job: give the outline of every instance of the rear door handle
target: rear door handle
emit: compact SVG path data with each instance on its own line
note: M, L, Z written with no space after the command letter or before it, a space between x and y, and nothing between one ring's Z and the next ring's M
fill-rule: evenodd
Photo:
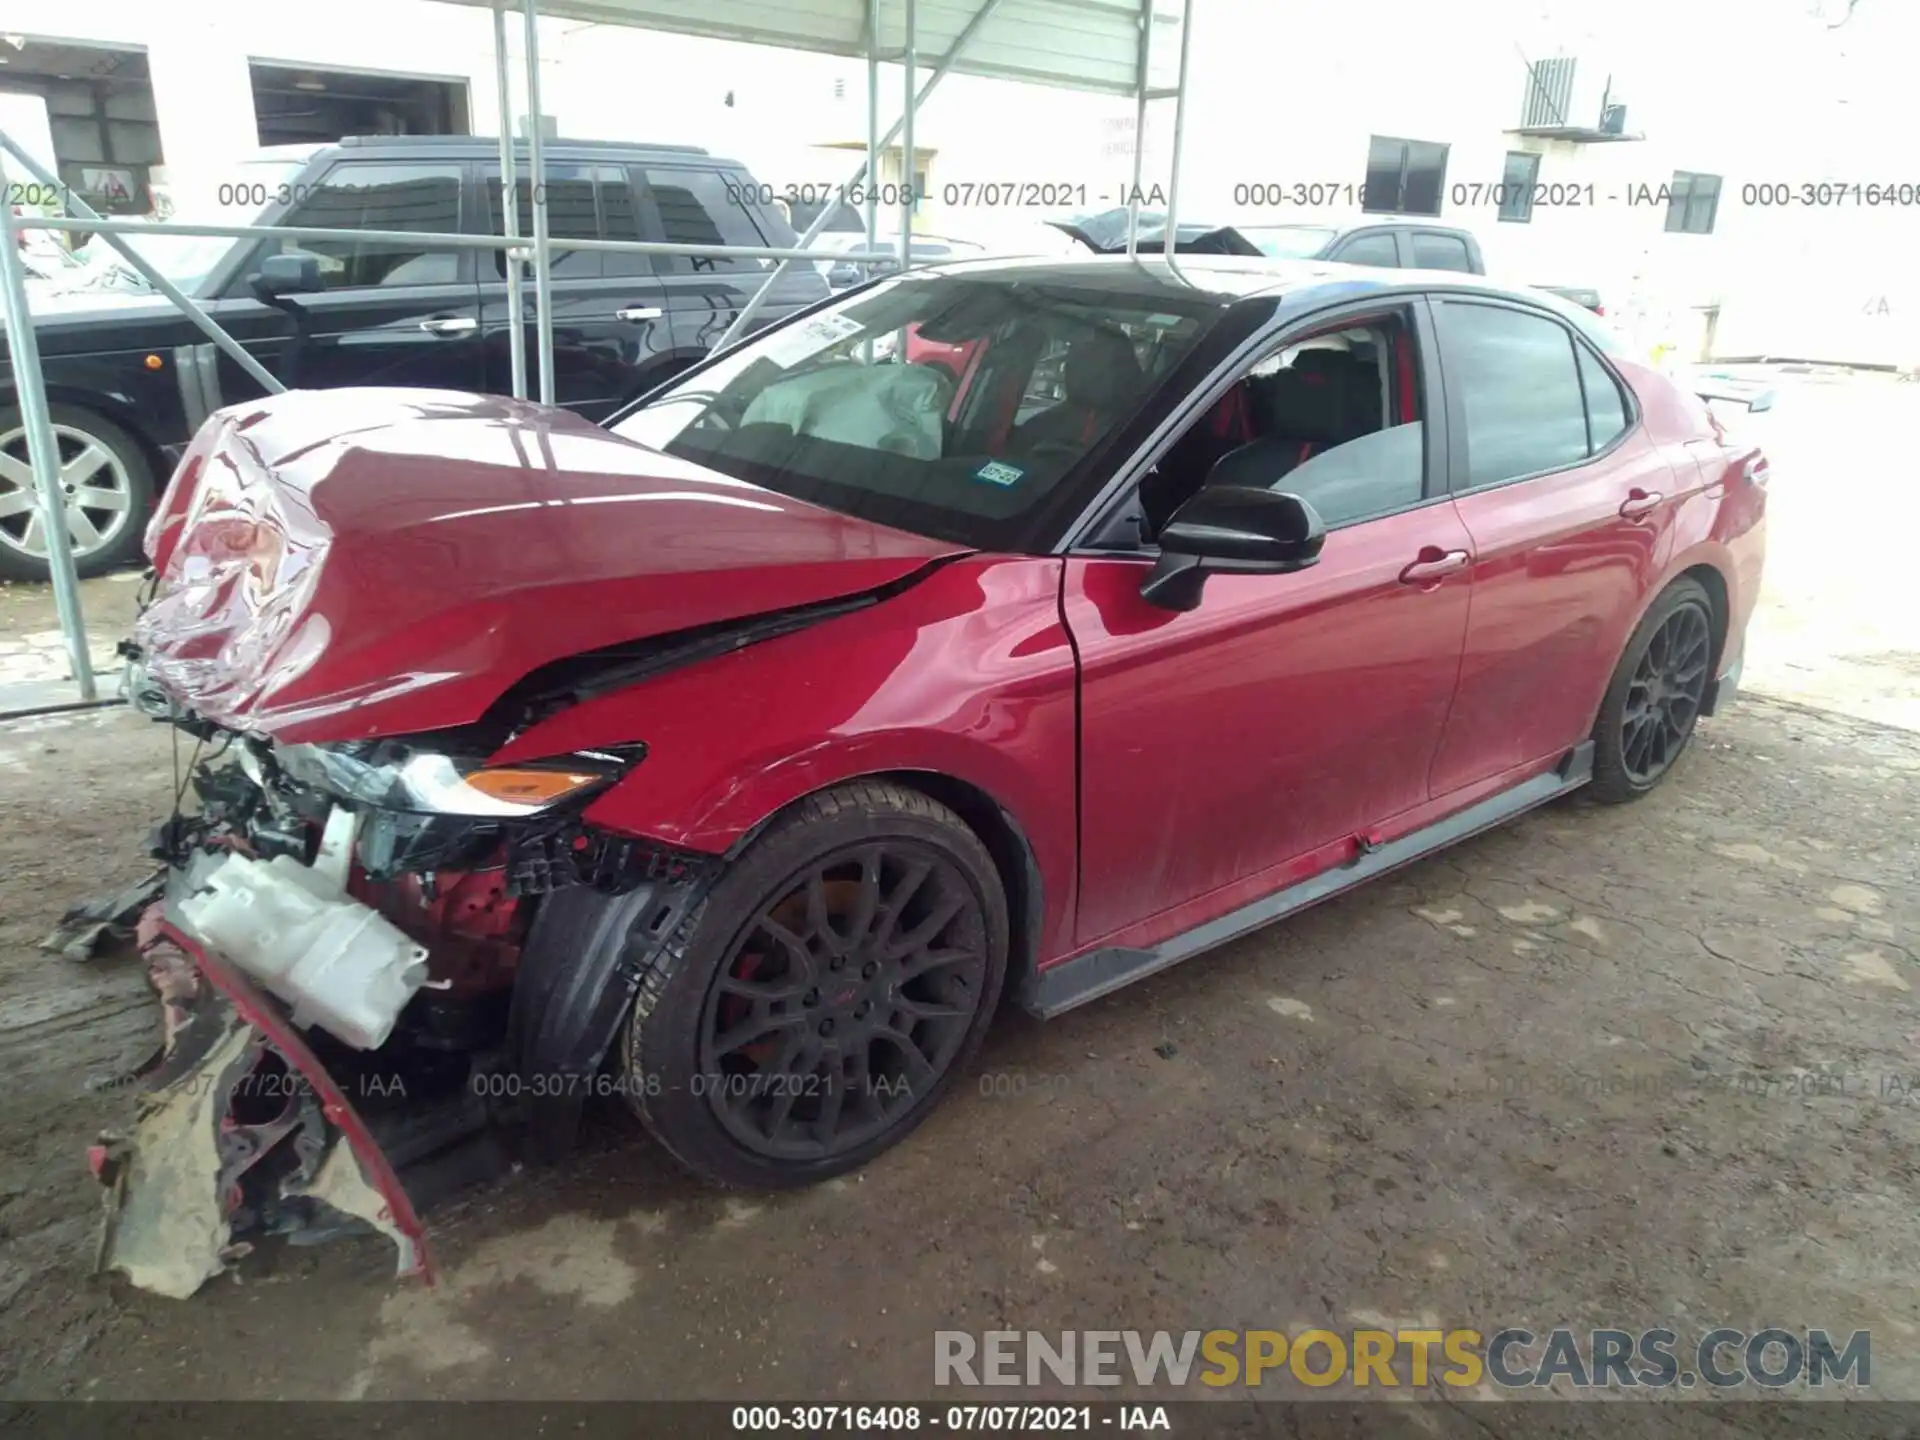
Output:
M664 313L662 307L627 307L614 311L616 319L632 322L645 322L661 319Z
M1661 503L1664 497L1661 492L1650 492L1634 487L1619 508L1619 514L1624 518L1631 520L1638 520L1652 513Z
M1471 562L1470 553L1464 550L1441 551L1437 546L1426 546L1421 550L1419 558L1405 567L1398 577L1403 584L1422 584L1441 579L1466 568Z
M419 328L429 334L447 336L470 333L478 328L479 322L475 317L434 317L420 322Z

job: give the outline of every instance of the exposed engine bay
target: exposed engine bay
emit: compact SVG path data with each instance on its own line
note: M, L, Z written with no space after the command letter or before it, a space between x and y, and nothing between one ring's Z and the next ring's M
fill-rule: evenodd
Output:
M588 1100L621 1093L621 1077L601 1070L641 975L717 862L596 829L578 819L580 805L645 758L642 746L581 754L530 767L483 767L479 737L436 733L430 746L401 739L292 746L220 729L179 710L134 664L128 688L137 707L177 726L180 749L192 743L174 814L156 830L152 849L163 868L138 924L139 947L166 1012L163 1048L142 1068L139 1119L131 1133L103 1136L91 1159L108 1199L99 1263L165 1295L186 1296L268 1235L303 1245L370 1228L395 1241L401 1274L430 1271L416 1207L524 1157L549 1160L568 1148Z

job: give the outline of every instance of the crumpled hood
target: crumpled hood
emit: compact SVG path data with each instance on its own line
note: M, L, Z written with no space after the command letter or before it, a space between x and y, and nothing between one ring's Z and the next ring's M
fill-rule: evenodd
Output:
M511 685L541 665L586 651L859 593L900 579L960 547L830 512L633 444L568 413L508 399L431 390L347 390L292 392L216 413L195 437L146 536L160 581L134 632L149 678L208 720L286 740L344 740L470 724Z

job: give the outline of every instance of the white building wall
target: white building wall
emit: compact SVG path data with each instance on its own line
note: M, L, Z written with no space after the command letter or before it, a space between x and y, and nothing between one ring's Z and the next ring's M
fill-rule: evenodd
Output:
M1313 7L1262 0L1197 0L1181 211L1189 217L1282 221L1315 215L1235 205L1236 186L1257 182L1360 184L1373 133L1449 143L1448 190L1497 184L1508 148L1540 150L1542 184L1592 187L1593 205L1538 206L1530 224L1500 223L1492 205L1446 204L1439 219L1476 230L1494 270L1521 281L1598 287L1645 332L1688 348L1709 308L1719 307L1719 351L1910 363L1920 354L1920 308L1911 256L1920 250L1920 204L1800 211L1742 204L1743 185L1828 178L1912 185L1909 62L1920 49L1920 7L1867 0L1844 30L1825 32L1800 0L1614 0L1600 11L1584 0L1477 0L1471 11L1404 0L1351 0ZM7 0L6 29L34 36L146 47L171 189L204 197L255 142L249 59L464 80L475 133L497 128L490 14L426 0L328 0L324 25L307 8L234 0ZM838 183L861 157L826 147L865 139L863 62L545 19L541 26L545 107L565 136L700 144L738 158L776 188ZM915 139L932 158L932 188L919 227L1024 248L1050 241L1041 214L1125 203L1132 102L955 75L920 114ZM1520 117L1525 60L1560 52L1578 55L1582 69L1611 68L1639 143L1578 145L1521 141L1504 132ZM1626 195L1665 185L1676 168L1724 177L1714 234L1668 235L1663 204L1629 206ZM1146 181L1165 186L1171 138L1171 104L1150 109ZM1051 182L1056 204L1026 211L1008 207L1004 183ZM882 127L900 110L901 72L883 66ZM515 93L522 93L518 17L511 18ZM1156 56L1156 83L1172 79L1172 47Z

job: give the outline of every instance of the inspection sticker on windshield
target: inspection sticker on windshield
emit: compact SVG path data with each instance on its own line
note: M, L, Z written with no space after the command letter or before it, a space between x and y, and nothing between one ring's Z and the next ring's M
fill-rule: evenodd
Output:
M989 461L973 472L974 478L990 483L1002 486L1011 486L1023 478L1026 473L1023 468L1000 461Z
M792 325L770 337L761 354L783 366L791 366L864 329L860 321L846 315L822 315Z

